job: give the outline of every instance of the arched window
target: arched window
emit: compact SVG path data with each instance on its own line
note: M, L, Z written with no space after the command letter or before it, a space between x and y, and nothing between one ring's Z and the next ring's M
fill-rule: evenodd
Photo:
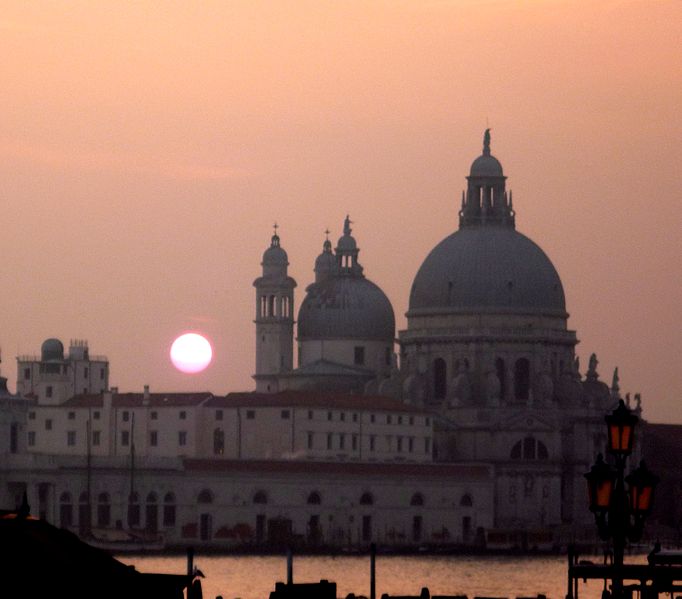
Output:
M262 490L258 490L255 494L253 498L253 503L256 504L267 504L268 502L268 498L266 492Z
M423 506L424 504L424 498L422 494L420 493L414 493L412 497L410 503L411 506Z
M514 386L515 398L519 400L527 400L529 396L530 382L530 364L528 359L524 358L521 358L516 361L514 371Z
M268 316L270 317L274 317L275 315L275 296L271 294L268 298Z
M139 526L140 522L140 510L139 497L137 493L133 493L129 495L128 512L128 527L135 527Z
M213 502L213 495L211 491L207 489L204 489L199 493L198 498L198 503L209 504Z
M164 496L163 517L163 525L169 527L175 526L176 518L176 501L175 497L173 493L168 493Z
M472 507L473 505L473 500L470 494L467 493L462 496L460 500L460 506L465 507Z
M362 495L359 502L361 505L373 505L374 503L374 499L372 494L368 492L366 492L362 494Z
M548 451L546 445L530 436L529 436L519 441L513 446L510 455L511 459L538 460L548 460Z
M70 528L73 524L73 511L72 498L70 493L65 492L60 495L60 526L63 528Z
M151 492L147 495L146 502L148 504L155 504L157 501L157 497L156 493L152 492Z
M97 500L97 525L100 527L107 527L110 525L111 515L111 508L109 495L106 493L99 493Z
M215 428L213 435L213 450L215 455L223 455L225 447L225 436L223 430L219 428Z
M541 460L545 460L548 459L548 452L547 448L545 444L539 441L537 443L537 458Z
M434 399L441 399L445 398L447 390L447 367L444 359L438 357L433 363L433 379Z
M496 373L500 386L500 398L504 398L506 393L506 379L505 364L503 358L497 358L495 361L495 367Z
M320 494L316 491L312 491L309 495L307 499L307 503L309 504L313 504L317 505L321 503L321 499Z

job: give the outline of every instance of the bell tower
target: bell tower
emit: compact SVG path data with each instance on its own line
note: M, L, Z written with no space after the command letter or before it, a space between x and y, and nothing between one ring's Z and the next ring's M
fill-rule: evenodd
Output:
M262 276L255 280L253 284L256 289L256 368L253 378L256 382L256 390L262 392L277 392L279 388L278 375L291 371L293 367L293 308L295 280L288 276L288 255L280 245L280 239L277 233L278 227L275 223L271 244L263 254L262 265Z

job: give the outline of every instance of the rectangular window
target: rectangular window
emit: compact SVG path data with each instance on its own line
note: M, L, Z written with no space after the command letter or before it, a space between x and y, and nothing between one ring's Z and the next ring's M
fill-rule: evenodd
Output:
M370 421L371 423L375 423L376 417L375 419L375 414L371 414L370 417Z
M284 419L290 419L290 410L282 410L281 413L281 418Z
M402 416L398 416L397 418L397 422L400 426L401 425L403 421Z
M357 422L358 420L358 415L357 413L353 413L353 414L352 418L353 422Z
M412 417L409 417L409 423L410 425L414 425L414 417L410 416Z
M354 346L354 365L365 365L365 346Z
M339 439L339 449L343 450L344 448L345 450L345 434L340 434Z
M427 418L425 418L425 424L426 426L430 426L430 420L427 416Z
M150 446L155 447L158 445L158 431L154 430L153 430L151 431L150 432Z
M255 411L253 410L247 410L246 413L246 417L248 420L252 420L255 419Z
M29 380L31 377L31 369L29 368L25 368L24 371L24 378L25 380Z
M388 424L392 424L392 417L391 415L387 415L386 418L386 423Z
M333 418L332 413L330 410L327 415L327 419L328 421L332 421Z
M156 411L152 411L150 414L150 419L153 420L157 420L158 418L158 414Z
M397 450L398 452L402 452L403 448L403 438L400 436L398 436L397 439Z
M75 412L73 411L69 411L68 414L68 419L70 420L74 420L75 418Z
M376 439L375 435L370 435L369 440L369 447L370 451L375 451L375 439Z
M75 446L76 444L76 431L67 431L67 445L70 446Z
M85 379L87 379L89 374L89 370L86 366L86 368L84 368L83 373L84 376L82 377Z
M123 411L122 416L122 421L127 422L129 421L130 417L130 415L128 411Z
M310 410L308 412L308 420L313 420L313 412L314 411Z
M427 437L428 438L425 438L424 450L426 454L430 454L431 452L431 439Z
M52 398L53 394L53 387L51 386L47 386L46 389L46 397L48 398Z
M331 450L332 448L332 435L333 434L329 433L327 435L327 450Z
M46 419L45 422L45 430L52 430L52 419Z
M101 434L99 430L92 432L92 445L95 446L99 446L100 444L101 438Z
M93 414L93 419L95 420L99 420L100 418L100 411L94 411Z
M34 411L30 411L32 412L29 412L28 417L29 420L35 420L36 413Z
M178 445L181 446L186 446L187 442L187 432L185 431L179 431L178 436Z
M186 419L186 411L180 411L179 414L179 419L184 420Z
M409 437L408 442L408 450L411 454L414 450L414 439L413 437Z
M121 445L125 447L129 446L130 438L130 432L128 431L122 431L121 434Z
M28 446L31 447L35 446L36 434L34 431L29 431L28 434Z
M104 379L105 371L102 367L100 370L100 380L102 380Z
M312 432L308 432L307 437L307 448L309 449L313 449L314 435Z
M222 421L223 419L223 410L216 410L215 413L215 419L218 421Z
M352 437L352 450L356 451L357 450L358 442L358 436L357 434L353 434Z
M345 414L346 413L342 412L340 414L340 421L345 421Z

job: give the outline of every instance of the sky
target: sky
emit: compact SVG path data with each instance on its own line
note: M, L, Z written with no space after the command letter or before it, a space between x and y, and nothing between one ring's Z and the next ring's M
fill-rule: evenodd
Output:
M112 383L124 391L208 390L217 393L253 389L255 292L252 286L276 221L297 287L298 308L328 227L334 241L341 235L344 216L350 214L365 274L387 293L403 330L411 281L430 249L456 229L460 197L471 162L480 153L484 128L491 127L493 154L501 161L514 197L518 229L544 248L562 279L583 373L591 353L598 354L600 378L608 383L618 365L621 391L641 392L645 419L682 424L682 207L682 3L675 0L534 1L474 0L135 2L1 2L0 7L0 249L2 373L15 389L17 355L36 354L47 337L88 340L91 353L109 357ZM204 332L214 347L214 362L201 374L177 373L167 355L174 337L188 330Z

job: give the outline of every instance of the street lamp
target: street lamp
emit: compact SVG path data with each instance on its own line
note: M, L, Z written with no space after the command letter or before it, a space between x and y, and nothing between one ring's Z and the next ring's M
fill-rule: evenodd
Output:
M619 599L622 595L623 583L622 575L619 571L623 564L624 550L627 540L638 541L641 537L645 518L651 512L653 494L658 478L650 472L642 461L639 467L628 476L624 477L625 464L633 449L635 438L635 428L639 419L625 405L624 400L619 400L619 405L613 412L605 417L608 430L608 442L607 451L614 456L615 469L608 465L600 454L589 472L585 474L588 486L590 509L594 514L600 537L604 540L613 539L613 562L615 573L612 580L612 594Z

